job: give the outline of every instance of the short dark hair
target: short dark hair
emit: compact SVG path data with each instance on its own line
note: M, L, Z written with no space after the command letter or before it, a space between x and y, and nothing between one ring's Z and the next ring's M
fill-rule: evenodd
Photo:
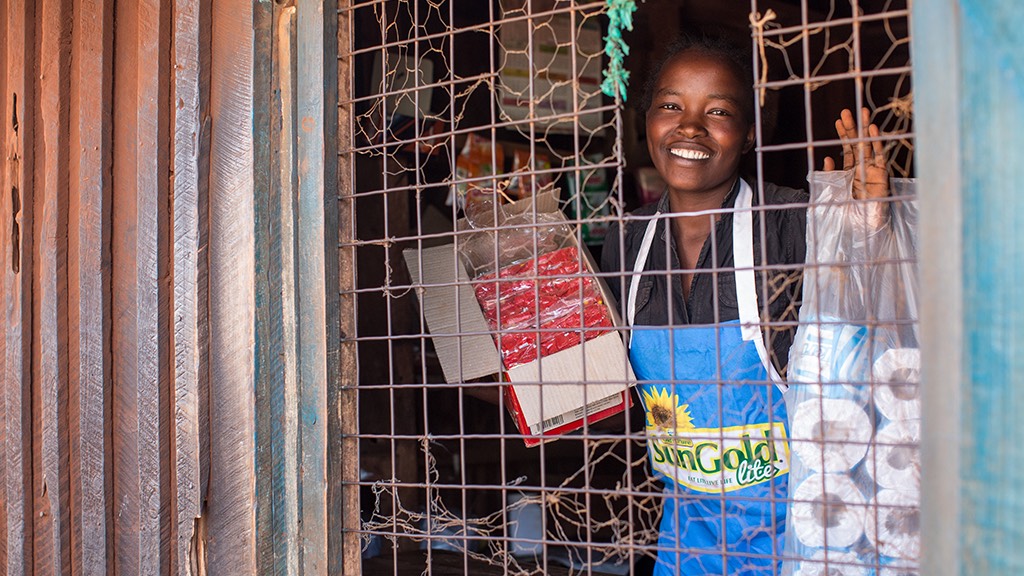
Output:
M753 74L750 50L737 43L733 38L718 30L708 29L681 32L668 46L658 62L651 68L644 85L640 105L640 111L646 113L652 104L653 94L659 77L666 64L684 52L693 51L701 54L720 58L733 67L736 74L744 84L752 83ZM749 103L745 107L748 121L754 122L754 102L752 84L751 87Z

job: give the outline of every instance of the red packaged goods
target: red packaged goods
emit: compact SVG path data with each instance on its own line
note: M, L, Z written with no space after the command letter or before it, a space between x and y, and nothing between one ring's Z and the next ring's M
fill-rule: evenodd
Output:
M480 193L480 202L466 203L466 216L457 222L454 229L461 232L453 243L402 251L412 279L423 286L416 291L446 382L456 384L494 377L502 384L503 401L528 447L560 437L630 408L629 389L635 382L626 346L616 328L615 306L601 280L593 275L594 264L588 252L576 242L576 233L559 210L559 190L539 190L529 198L508 204L499 203L496 193ZM452 277L461 281L452 286Z
M505 370L537 360L538 341L542 357L549 356L605 334L614 326L596 281L591 276L581 276L581 259L577 247L570 246L542 255L538 258L504 267L499 272L497 281L492 273L479 278L484 281L475 286L475 294L490 328L496 332L495 337Z

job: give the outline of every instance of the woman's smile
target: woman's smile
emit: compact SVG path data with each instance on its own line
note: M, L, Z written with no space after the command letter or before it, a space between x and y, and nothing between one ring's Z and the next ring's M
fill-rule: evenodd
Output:
M655 85L651 105L647 112L647 132L648 148L655 166L666 180L671 194L678 199L687 198L709 201L713 198L724 199L737 177L741 156L752 147L754 133L748 109L752 102L752 94L734 66L721 57L690 50L678 54L664 65Z
M710 159L711 154L698 150L680 147L678 148L670 148L670 153L675 156L688 160L705 160Z

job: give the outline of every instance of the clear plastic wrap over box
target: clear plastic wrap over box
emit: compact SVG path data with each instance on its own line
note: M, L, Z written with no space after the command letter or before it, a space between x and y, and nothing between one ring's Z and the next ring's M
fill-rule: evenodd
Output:
M549 191L501 207L480 203L471 210L468 218L457 221L455 242L421 250L407 249L403 253L420 300L421 307L447 382L467 382L494 376L511 384L505 387L505 402L529 446L580 428L620 412L632 405L628 390L635 382L621 334L614 328L620 325L616 305L603 281L593 273L597 268L585 247L578 245L573 231L558 208L556 191Z

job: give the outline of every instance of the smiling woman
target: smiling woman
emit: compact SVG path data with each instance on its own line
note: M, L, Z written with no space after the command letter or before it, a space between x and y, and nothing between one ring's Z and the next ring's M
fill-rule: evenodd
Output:
M641 209L623 223L621 242L617 228L608 234L601 263L605 272L631 272L625 295L627 319L632 329L629 353L647 415L648 446L652 469L665 486L655 574L725 574L764 575L776 573L785 524L788 479L787 414L782 392L787 388L782 378L793 335L790 329L761 332L761 309L768 310L768 326L790 326L800 305L800 278L806 250L805 192L766 184L758 195L740 175L741 160L754 146L753 93L746 79L751 77L741 52L719 36L693 33L675 42L647 86L646 111L647 145L653 164L667 185L660 202ZM885 196L885 159L878 145L868 170L857 177L859 196ZM835 126L843 142L857 136L852 115L846 110ZM786 288L767 292L763 271L755 275L754 266L770 267L773 284ZM845 145L844 168L855 169L853 148ZM873 125L863 135L878 135Z
M670 209L678 214L718 208L735 183L741 158L754 144L754 126L750 112L751 92L743 83L736 65L730 63L726 56L701 49L690 40L679 46L692 46L678 52L663 64L655 86L653 99L647 111L648 150L655 167L667 183ZM704 217L677 218L673 227L678 252L685 269L695 268L702 246L710 231L710 220ZM692 276L683 277L683 295L689 295Z
M782 399L790 349L796 338L809 233L805 175L851 138L890 143L893 170L908 159L909 62L906 0L754 0L747 2L656 0L351 0L341 10L341 146L342 269L352 270L341 289L346 410L333 411L348 427L336 436L348 451L332 454L350 474L336 481L348 496L340 532L365 574L633 574L709 574L789 576L784 561L806 571L817 550L792 550L790 501L803 476ZM860 196L885 188L885 155L868 155ZM876 110L870 120L847 112L834 127L843 103ZM606 41L624 43L618 76L615 56L605 52ZM672 41L686 27L721 30L721 36L697 33ZM602 93L602 82L626 81L628 70L635 82ZM636 384L629 411L617 391ZM856 560L881 562L866 545ZM865 128L873 120L884 128L884 136Z
M671 191L671 203L675 211L700 209L710 204L719 206L735 180L741 156L752 148L754 140L754 127L750 112L751 91L740 79L740 72L725 57L690 48L677 54L667 61L659 74L652 101L647 113L648 149L655 166L665 179Z

